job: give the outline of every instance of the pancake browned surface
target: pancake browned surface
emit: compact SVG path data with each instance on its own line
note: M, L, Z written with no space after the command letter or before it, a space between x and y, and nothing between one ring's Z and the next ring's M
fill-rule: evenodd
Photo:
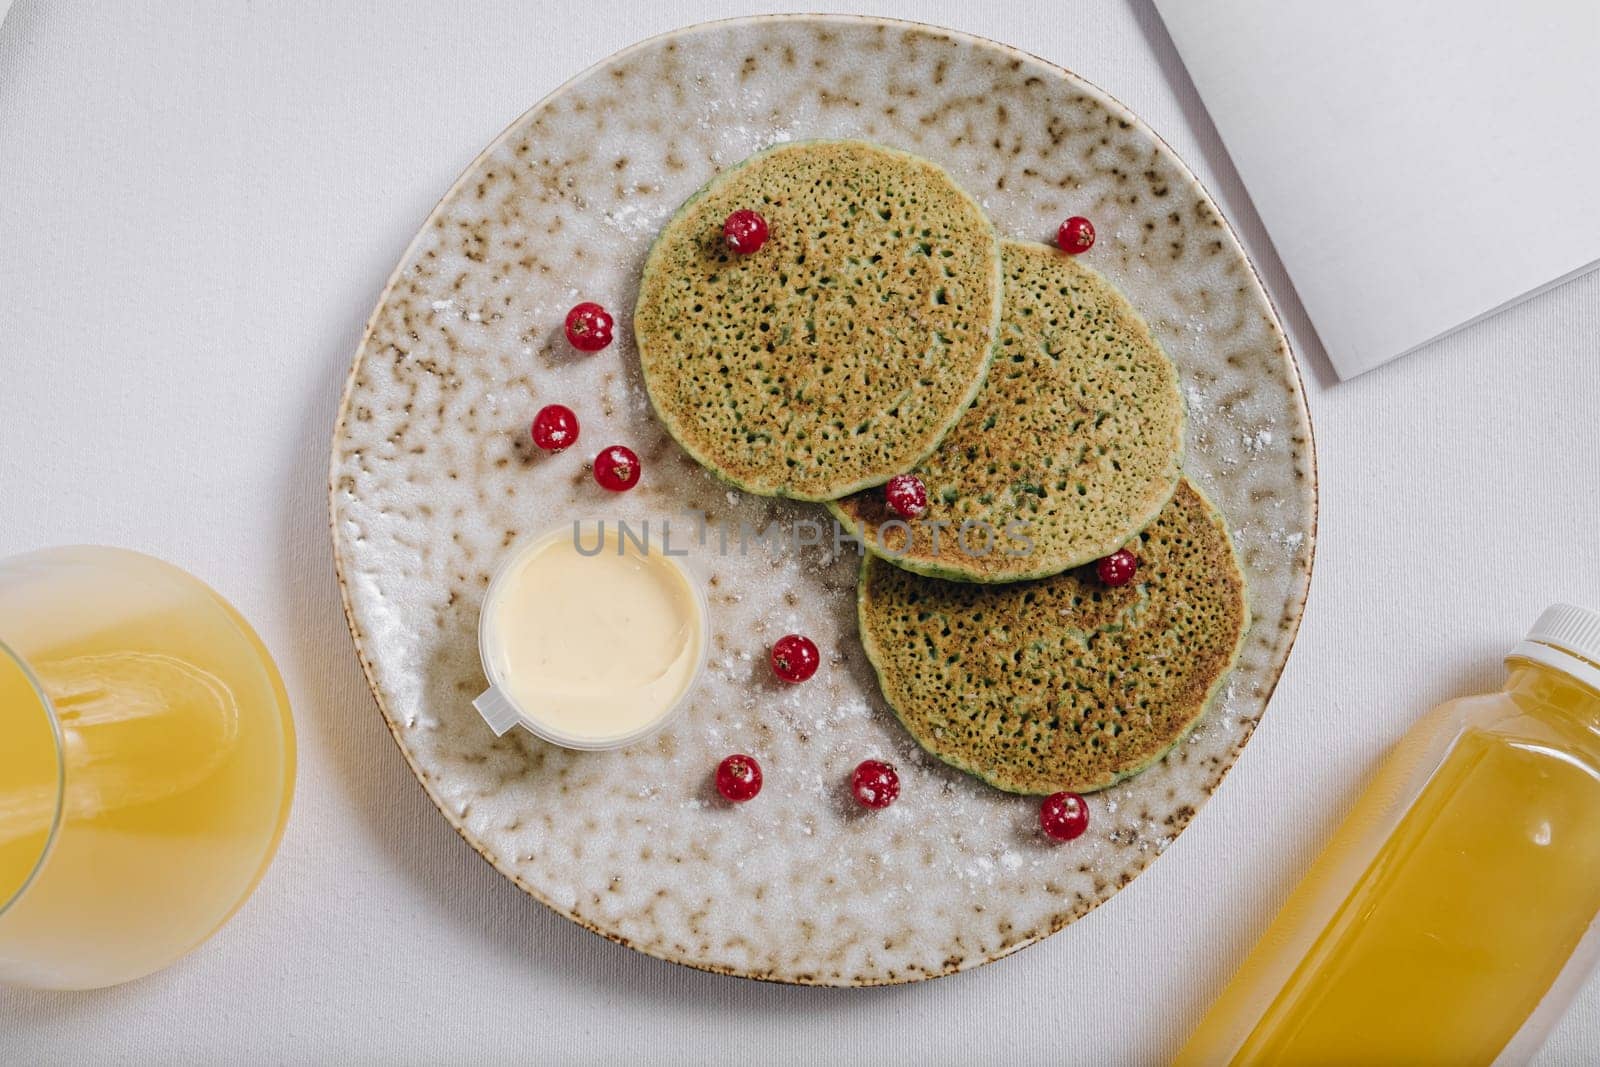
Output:
M928 490L929 510L910 528L882 525L894 519L880 491L860 492L832 505L835 515L879 554L916 573L975 581L1010 581L1051 575L1111 553L1157 516L1178 483L1184 417L1175 368L1136 311L1110 283L1077 259L1044 245L1003 241L1004 302L996 357L978 399L932 454L914 469Z
M817 141L777 147L729 169L688 201L660 233L646 264L633 320L645 381L656 410L673 436L701 463L747 491L821 502L881 483L927 456L973 400L988 368L1000 304L999 250L984 212L938 166L906 153L858 141ZM728 250L720 232L725 217L739 208L760 211L771 233L761 250L741 257Z
M1236 657L1249 624L1244 581L1222 519L1200 492L1185 479L1159 517L1127 545L1142 561L1133 584L1106 588L1087 566L1042 580L996 585L952 582L917 575L868 555L862 569L858 605L862 639L887 701L916 740L932 754L1007 791L1036 794L1101 789L1150 765L1173 747L1198 720Z

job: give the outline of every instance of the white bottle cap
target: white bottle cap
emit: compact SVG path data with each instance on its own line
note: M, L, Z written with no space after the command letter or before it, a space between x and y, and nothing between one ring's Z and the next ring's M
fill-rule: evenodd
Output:
M1564 672L1600 691L1600 613L1568 604L1556 604L1545 610L1535 623L1524 640L1511 650L1510 656L1531 660Z

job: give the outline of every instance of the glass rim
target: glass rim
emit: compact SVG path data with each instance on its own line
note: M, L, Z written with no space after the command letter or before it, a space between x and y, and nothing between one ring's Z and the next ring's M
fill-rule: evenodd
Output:
M54 704L26 660L0 638L0 657L13 663L35 694L50 726L56 757L56 789L52 818L47 836L31 869L9 898L0 899L0 919L24 897L35 882L46 863L58 838L64 815L65 772L64 743L60 719Z

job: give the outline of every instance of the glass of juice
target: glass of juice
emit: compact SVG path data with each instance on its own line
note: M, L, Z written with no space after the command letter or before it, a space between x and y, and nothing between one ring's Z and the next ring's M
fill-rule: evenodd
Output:
M170 964L213 934L247 899L273 857L288 815L294 775L294 734L286 692L266 648L243 618L211 588L178 568L139 553L111 548L77 547L44 550L0 561L0 982L59 989L97 988L135 979Z

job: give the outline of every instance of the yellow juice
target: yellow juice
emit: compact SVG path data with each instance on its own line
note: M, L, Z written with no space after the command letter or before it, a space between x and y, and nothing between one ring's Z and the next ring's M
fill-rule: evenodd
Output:
M1600 906L1600 691L1562 671L1514 656L1504 692L1445 704L1420 723L1396 749L1178 1057L1178 1063L1491 1063L1518 1037L1518 1059L1533 1051L1542 1035L1523 1030L1531 1015L1546 1026L1561 1007L1552 991L1578 951ZM1574 669L1586 674L1596 668L1577 660Z
M34 683L15 659L0 653L0 784L0 868L0 905L14 897L29 880L45 851L53 828L59 792L58 747L55 732Z
M14 655L0 655L0 794L0 978L38 986L82 988L128 980L162 967L206 939L241 905L267 867L287 819L294 772L293 730L283 686L260 640L229 605L197 579L149 557L107 549L65 549L0 562L0 638Z

